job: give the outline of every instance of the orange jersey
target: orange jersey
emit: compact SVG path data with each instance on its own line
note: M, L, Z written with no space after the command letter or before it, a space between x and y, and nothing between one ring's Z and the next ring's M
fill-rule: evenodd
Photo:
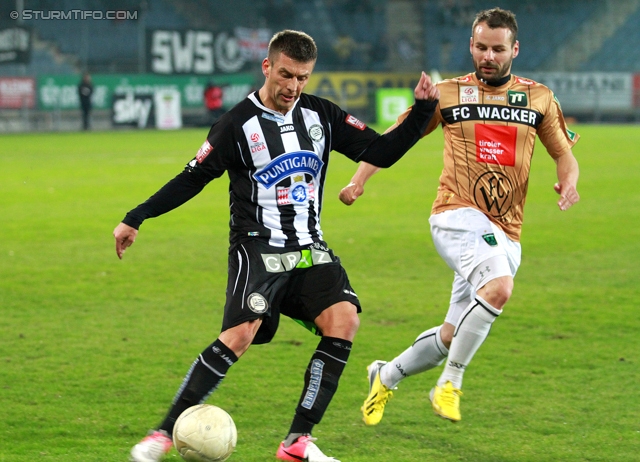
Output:
M552 91L542 84L513 75L507 83L498 87L492 87L477 79L473 73L454 79L446 80L437 84L441 95L435 115L424 134L428 134L442 124L444 136L444 168L440 178L437 196L432 206L432 214L462 207L473 207L483 212L513 240L519 241L531 162L537 134L551 156L555 159L568 152L580 136L568 130L559 104ZM400 116L399 121L406 117L407 112Z

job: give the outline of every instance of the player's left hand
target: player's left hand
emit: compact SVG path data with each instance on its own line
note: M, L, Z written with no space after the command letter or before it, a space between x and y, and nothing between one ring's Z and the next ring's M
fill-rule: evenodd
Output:
M134 228L125 224L126 223L120 223L114 230L113 234L115 238L116 244L116 251L118 258L122 259L124 253L126 249L132 245L135 241L138 231Z
M436 85L432 82L430 77L423 71L422 71L420 79L414 91L414 95L416 100L425 100L432 101L440 99L440 93Z
M352 205L364 192L364 186L351 182L340 191L339 195L339 199L346 205Z
M554 183L554 189L556 193L560 195L560 199L558 202L558 206L562 212L566 210L579 201L580 197L575 186L567 183Z

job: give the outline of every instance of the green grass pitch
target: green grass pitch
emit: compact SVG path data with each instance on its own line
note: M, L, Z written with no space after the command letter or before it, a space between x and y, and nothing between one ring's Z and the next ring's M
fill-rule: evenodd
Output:
M390 359L410 344L420 332L443 321L452 275L432 247L427 220L442 165L442 135L438 132L420 141L400 163L370 180L364 196L350 208L337 201L338 190L348 182L357 166L337 153L331 159L322 223L327 241L343 261L364 308L353 352L332 405L315 432L321 449L345 462L470 461L637 461L640 444L640 327L638 282L640 254L640 126L573 126L583 137L574 150L581 167L580 203L565 213L556 209L555 166L541 145L536 149L525 214L522 263L511 300L466 373L461 408L464 420L455 425L434 417L427 397L440 369L402 381L379 426L364 427L359 409L367 393L366 367L373 359ZM126 461L130 447L161 419L192 360L218 335L225 289L228 230L227 177L214 181L195 199L167 215L146 222L122 261L117 260L111 231L126 213L180 171L205 139L206 130L1 135L0 140L0 382L0 462L63 461L91 462ZM229 411L238 426L238 446L231 462L270 462L289 425L302 385L302 373L318 339L285 317L272 344L250 348L209 401ZM174 450L165 460L180 461Z

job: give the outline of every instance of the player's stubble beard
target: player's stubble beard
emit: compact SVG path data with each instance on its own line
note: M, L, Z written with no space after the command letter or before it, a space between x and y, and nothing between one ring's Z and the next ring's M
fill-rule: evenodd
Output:
M493 62L478 62L474 60L474 66L478 76L485 81L489 83L497 82L510 73L513 57L506 62L501 65ZM492 74L487 74L480 69L483 67L488 67L497 71Z

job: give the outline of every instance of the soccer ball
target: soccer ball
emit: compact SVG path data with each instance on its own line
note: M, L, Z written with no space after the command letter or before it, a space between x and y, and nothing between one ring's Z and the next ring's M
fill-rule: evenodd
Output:
M184 460L191 462L219 462L226 461L234 451L237 441L237 431L234 421L226 411L216 406L205 404L201 404L190 407L183 412L176 421L173 431L173 442L176 449Z

